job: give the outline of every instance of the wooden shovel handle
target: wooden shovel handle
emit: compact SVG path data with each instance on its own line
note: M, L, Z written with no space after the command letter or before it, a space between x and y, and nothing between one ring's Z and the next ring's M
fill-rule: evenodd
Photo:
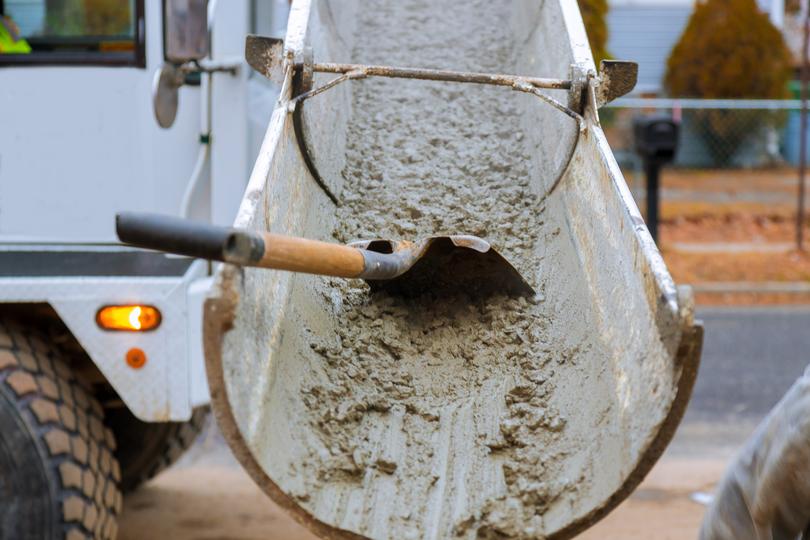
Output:
M256 265L261 267L322 275L352 278L359 277L364 271L365 262L362 252L357 248L296 237L267 233L262 233L265 248L262 256Z
M289 236L223 227L162 215L126 212L116 215L116 230L120 241L134 246L198 258L227 262L240 265L350 278L359 277L364 271L366 264L363 254L358 248Z

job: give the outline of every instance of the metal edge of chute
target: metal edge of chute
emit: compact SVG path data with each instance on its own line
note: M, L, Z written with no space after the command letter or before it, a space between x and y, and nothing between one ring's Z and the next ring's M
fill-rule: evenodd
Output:
M207 372L212 391L212 402L220 405L213 407L218 423L238 460L260 487L295 519L317 534L332 538L358 539L363 537L319 521L300 506L294 499L275 484L252 454L241 433L229 403L222 362L222 338L234 323L236 306L239 300L236 291L240 288L238 270L220 274L217 286L219 291L206 302L206 313L204 330ZM692 310L683 308L679 317L682 324L677 351L673 359L673 369L680 373L672 377L677 383L675 398L658 431L641 454L632 470L627 473L621 487L586 514L552 534L550 538L564 539L572 537L593 525L627 498L651 469L670 441L684 413L695 382L701 351L703 331L702 325L691 318ZM628 92L635 80L637 68L633 63L622 63L603 70L607 76L601 79L593 77L588 85L591 103L600 106ZM292 74L285 64L284 46L277 41L255 41L251 46L253 59L247 61L258 71L272 80L290 87ZM661 270L652 265L653 281L660 288ZM679 309L685 304L682 294L688 288L680 288L678 296ZM647 251L648 245L642 241L642 252ZM263 53L269 49L273 51L270 57ZM253 64L261 60L265 65Z

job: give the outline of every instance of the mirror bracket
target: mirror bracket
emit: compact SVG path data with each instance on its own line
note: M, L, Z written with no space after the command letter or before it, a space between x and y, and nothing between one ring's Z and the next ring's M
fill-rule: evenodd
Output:
M179 101L179 89L184 85L187 75L198 73L227 73L233 76L237 76L241 67L241 60L229 61L209 61L201 64L197 59L180 64L165 62L155 74L153 81L152 96L154 113L159 126L167 130L172 126L176 117Z
M232 76L237 76L242 62L237 60L235 61L209 61L205 62L193 61L182 65L178 68L185 74L205 73L209 74L216 73L226 73Z

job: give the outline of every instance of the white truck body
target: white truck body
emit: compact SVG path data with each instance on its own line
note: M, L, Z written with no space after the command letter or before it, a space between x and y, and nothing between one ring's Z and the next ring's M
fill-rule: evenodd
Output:
M251 138L251 125L264 127L270 115L262 103L275 101L274 88L257 80L249 83L252 73L243 60L244 38L250 31L279 32L271 24L286 21L286 0L209 1L210 62L239 63L237 73L202 74L199 86L181 86L177 119L169 130L160 128L153 114L152 92L154 75L164 62L163 3L159 0L136 0L133 4L143 45L142 66L29 63L3 64L0 54L0 275L0 304L49 304L124 402L139 419L147 421L187 420L193 408L209 401L203 366L201 331L202 301L209 289L211 268L205 262L176 259L153 253L120 247L114 233L115 213L126 210L178 215L196 167L201 169L191 193L188 216L220 224L233 223L255 153ZM97 326L95 316L101 306L132 303L153 305L162 312L162 324L152 332L110 332ZM26 19L16 21L22 26L43 15L36 11L37 2L5 1L7 11L15 3ZM125 363L125 353L134 346L146 352L147 365L135 370ZM251 95L259 112L251 122L247 103ZM210 144L206 150L204 137L210 126Z

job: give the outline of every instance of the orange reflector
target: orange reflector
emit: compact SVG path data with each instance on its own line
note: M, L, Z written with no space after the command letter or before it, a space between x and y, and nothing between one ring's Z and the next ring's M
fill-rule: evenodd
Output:
M159 310L153 306L137 305L121 305L119 306L106 306L100 309L97 314L96 319L97 324L102 328L108 330L133 331L146 331L155 329L161 324L161 315Z
M146 355L142 349L137 348L133 348L128 350L125 357L127 363L131 368L136 369L140 369L145 365L147 360Z

